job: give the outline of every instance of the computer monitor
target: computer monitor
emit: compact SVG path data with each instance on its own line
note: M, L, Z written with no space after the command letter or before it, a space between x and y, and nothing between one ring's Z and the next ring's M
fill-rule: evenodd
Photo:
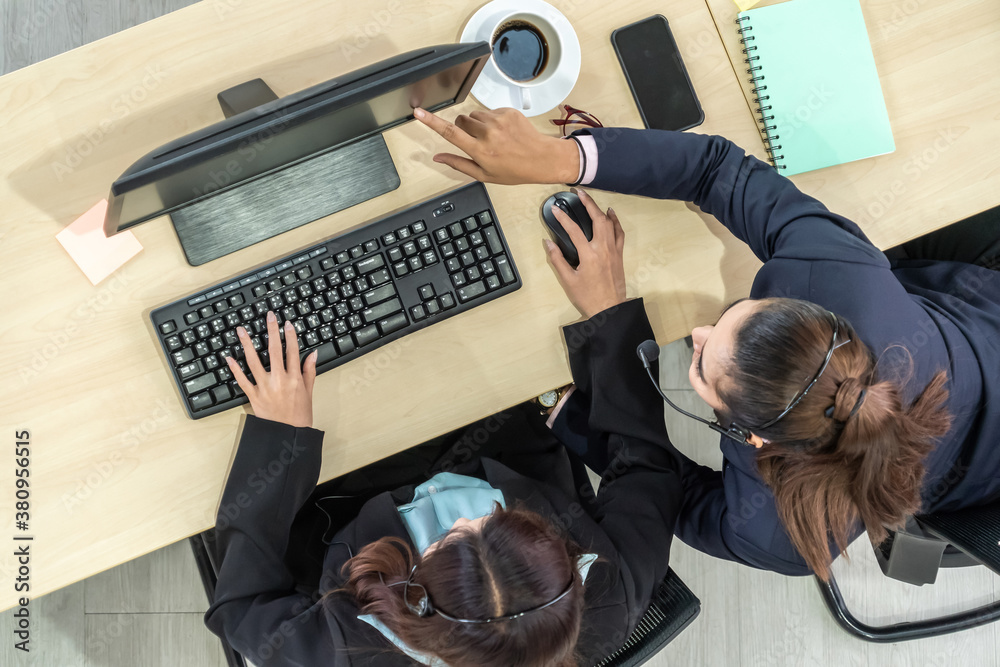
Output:
M259 78L218 94L227 119L162 146L133 163L112 185L104 228L107 236L167 213L171 217L189 262L197 265L389 191L399 186L399 179L380 133L413 119L412 109L419 106L434 112L464 100L491 53L487 42L426 47L401 54L279 99Z

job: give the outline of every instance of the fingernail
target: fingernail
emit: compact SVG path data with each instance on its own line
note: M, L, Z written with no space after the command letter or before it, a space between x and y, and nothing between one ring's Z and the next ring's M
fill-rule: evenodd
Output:
M554 244L553 244L551 240L547 239L543 240L546 250L551 250Z
M246 330L242 326L238 326L237 328L237 332L239 336L246 336L247 334Z
M284 323L284 327L287 329L292 329L293 327L292 323L290 321L286 320Z
M276 322L276 316L274 312L272 311L268 311L267 316L267 321L270 322Z
M615 213L613 208L611 207L609 207L608 211L608 215L612 215Z
M416 118L422 118L424 117L426 112L423 109L419 108L415 108L413 113Z

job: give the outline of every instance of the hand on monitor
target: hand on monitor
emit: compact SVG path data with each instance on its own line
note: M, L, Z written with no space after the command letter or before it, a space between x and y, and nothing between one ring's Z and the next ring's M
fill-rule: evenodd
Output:
M449 153L437 153L433 159L480 181L511 185L529 183L572 183L577 180L580 168L579 152L575 142L544 135L520 112L508 107L490 111L478 110L467 115L459 115L453 123L417 107L414 111L415 117L469 156L465 157Z
M579 266L575 269L571 267L556 244L546 238L545 242L550 260L562 286L570 300L583 316L588 319L601 312L626 300L626 287L623 264L624 232L616 214L610 207L605 215L588 194L579 188L575 190L591 217L593 228L593 239L588 242L582 229L563 210L553 207L553 213L569 235L579 255Z
M257 384L250 381L232 357L227 357L227 362L234 377L247 396L256 417L300 427L312 427L312 394L316 373L316 352L311 353L300 366L298 341L294 327L287 321L284 326L286 349L283 355L279 326L274 312L267 312L268 354L270 361L270 371L265 371L245 329L238 326L237 331L246 356L247 364Z

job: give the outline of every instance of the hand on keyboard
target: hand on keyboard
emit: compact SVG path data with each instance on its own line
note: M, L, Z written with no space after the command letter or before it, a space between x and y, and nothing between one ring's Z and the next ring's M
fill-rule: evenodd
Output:
M271 370L265 370L248 334L242 326L237 327L237 333L246 356L246 360L253 382L244 374L236 360L231 357L226 358L227 364L240 387L247 396L256 417L301 427L312 427L312 394L316 373L317 351L311 352L300 366L298 337L293 326L287 320L284 326L285 352L282 351L282 339L275 314L271 310L267 314L268 354Z

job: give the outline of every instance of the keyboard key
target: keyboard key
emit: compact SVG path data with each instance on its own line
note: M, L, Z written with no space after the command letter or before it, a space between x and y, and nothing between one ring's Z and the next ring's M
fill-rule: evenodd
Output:
M502 253L504 250L502 242L497 231L496 227L491 225L484 228L483 233L492 254L496 255Z
M501 278L504 284L510 284L516 281L515 276L506 255L502 255L494 260L496 264Z
M429 250L424 252L421 256L421 258L425 266L431 265L437 262L438 260L436 253L432 250Z
M297 317L297 313L293 307L286 307L280 310L280 316L282 319L282 323L285 321L292 321Z
M343 318L349 316L350 310L346 302L341 301L334 305L335 312L338 318Z
M420 237L416 240L417 246L420 251L425 251L432 248L432 243L429 237L425 235Z
M464 225L466 230L470 232L474 230L478 227L478 223L474 217L471 216L466 218L462 221Z
M459 287L464 285L468 282L464 274L460 272L454 274L451 276L452 282L455 287Z
M347 251L341 251L336 256L336 260L338 264L341 264L349 261L350 257Z
M454 244L457 252L461 253L469 250L471 246L467 238L462 237L455 240Z
M437 301L430 301L423 305L425 305L428 315L432 315L437 314L441 310L440 306Z
M445 294L439 297L439 302L441 306L445 311L452 308L456 305L454 297L450 292Z
M360 296L354 296L349 301L349 305L352 312L356 312L364 309L365 305L363 300Z
M336 266L336 261L332 258L324 258L320 263L321 270L328 271Z
M239 341L237 334L233 331L228 331L222 336L214 336L208 340L208 344L213 352L217 352L227 346L237 345Z
M356 314L350 314L346 319L348 325L350 329L355 330L360 329L363 325L363 323L360 315Z
M190 330L186 330L180 334L182 343L186 346L192 345L196 342L197 338L194 330L188 329Z
M485 241L483 236L480 231L474 231L469 236L469 240L473 246L477 246L482 245Z
M321 276L314 279L311 283L313 290L318 293L321 293L330 287L327 283L326 278Z
M245 301L244 297L240 294L235 294L237 295L230 296L228 300L230 305L235 308L243 305Z
M308 253L303 255L295 257L292 261L293 265L301 264L308 261L309 257Z
M349 328L347 324L344 320L337 320L334 324L334 329L335 335L339 336L343 336L349 332Z
M204 365L206 371L210 371L214 370L219 367L220 363L215 355L209 355L203 359Z
M202 357L207 356L210 352L209 346L207 342L203 341L199 341L193 348L195 353L198 357Z
M426 226L423 220L420 220L410 225L411 231L415 234L419 234L426 231Z
M467 277L470 281L474 281L479 279L482 277L480 272L477 266L473 266L465 270Z
M308 348L314 347L319 344L320 341L317 333L313 331L306 331L302 339L304 343L303 347Z
M312 309L308 302L301 301L296 304L295 308L297 315L303 317L308 315L312 313Z
M195 356L192 348L184 348L171 354L171 358L175 366L180 366L188 363L194 360Z
M210 326L206 323L202 323L195 328L195 331L199 339L203 339L208 337L212 335L212 330Z
M298 294L301 299L305 299L313 295L313 289L311 285L307 284L302 284L297 287L296 290Z
M268 290L272 292L278 292L283 288L284 284L280 279L271 279L267 284Z
M432 284L428 284L418 287L418 292L421 300L425 301L435 297L435 292Z
M446 267L449 273L455 273L461 271L461 264L458 258L454 257L446 260Z
M327 323L331 322L336 318L334 312L331 308L324 308L320 313L320 317L323 323Z
M344 282L338 273L331 273L326 276L326 280L331 288L338 286Z
M198 314L203 318L213 317L215 310L210 306L204 306L199 309Z
M499 277L495 275L490 275L486 277L486 284L489 289L492 290L499 288L501 284Z
M257 278L263 280L272 276L276 272L274 267L272 267L259 271L256 275Z
M317 366L327 362L336 358L339 356L336 348L333 342L332 341L324 343L317 348L317 357L316 362Z
M397 238L401 240L409 237L411 234L410 230L406 227L396 230L396 234Z
M169 351L173 351L179 349L182 345L180 337L176 335L166 338L164 341Z
M461 262L463 267L467 267L473 265L476 261L476 260L471 252L464 252L459 258Z
M223 288L218 288L204 294L207 301L214 299L219 296L223 295Z
M227 314L225 319L227 326L232 327L238 326L243 322L239 314L235 312L231 312Z
M363 259L356 264L356 269L360 274L364 275L381 268L385 267L385 262L380 254Z
M486 260L480 264L480 268L483 274L487 276L492 275L496 272L495 266L492 261Z
M402 250L398 247L394 247L388 251L388 257L391 262L397 262L403 260L403 255Z
M312 270L308 265L297 270L294 274L301 280L306 280L312 276Z
M358 275L356 269L352 266L346 266L341 269L340 273L344 281L350 281L355 279Z
M182 366L177 369L178 375L182 381L183 381L201 374L205 372L205 368L200 360L196 360L188 364Z
M241 397L245 395L242 389L235 380L229 382L229 386L235 398Z
M205 409L213 405L213 400L209 392L203 392L189 398L192 410L193 411L197 411Z
M195 311L187 313L184 317L186 324L191 325L198 321L200 318L199 314Z
M211 395L217 405L232 398L232 393L228 385L222 385L216 387L211 390Z
M477 217L481 225L485 225L489 224L493 222L490 211L486 210L477 214L476 218Z
M435 230L434 235L438 242L443 243L449 239L449 234L446 228L443 227Z
M353 284L354 287L357 292L362 293L368 290L370 286L366 278L363 276L354 281Z
M441 245L441 255L446 259L453 257L456 253L456 249L454 245L449 242Z
M403 252L406 257L410 257L416 254L418 250L416 244L412 241L408 241L401 246Z
M386 317L389 315L401 310L403 308L402 304L398 298L393 299L367 309L363 310L361 314L365 324L370 324Z
M328 325L326 325L319 328L319 335L322 341L328 341L334 339L334 331L332 327Z
M459 301L463 303L486 293L486 287L485 283L481 281L477 281L460 288L457 291Z
M394 232L390 232L385 234L381 237L382 239L383 245L387 246L393 244L398 240Z
M290 272L282 276L281 281L285 286L291 285L296 281L296 277L294 273Z
M366 253L370 253L375 251L379 248L378 243L375 239L371 239L364 243L364 249Z
M373 324L362 328L354 332L355 341L358 347L362 347L378 340L379 334L375 324Z
M383 336L394 332L406 326L408 323L405 313L399 313L388 318L382 320L378 322L378 327Z
M396 276L400 277L410 272L406 262L399 262L394 264L393 265L393 270Z
M488 249L484 246L479 246L474 248L473 254L477 260L482 261L488 259L490 255Z
M375 287L390 281L390 277L388 272L385 268L372 273L368 276L368 280L371 286Z
M365 293L363 297L365 305L370 306L374 304L390 298L396 295L395 285L387 284Z
M306 331L306 325L301 319L297 319L292 322L294 328L297 335L301 337Z
M408 261L409 268L413 271L416 271L424 267L422 261L419 257L411 257Z
M414 321L419 321L425 318L427 315L423 305L418 305L411 308L410 311L412 317Z
M215 377L211 374L206 374L196 378L183 382L183 386L185 393L189 396L204 390L215 385L216 381Z
M313 313L308 315L305 319L306 324L309 329L312 330L319 328L321 325L321 319L317 314Z
M327 252L327 248L325 246L312 250L309 254L309 258L313 258L323 254Z
M159 329L162 335L168 335L175 332L177 329L175 322L173 320L169 320L160 325Z
M357 259L364 255L364 251L361 245L358 245L351 248L349 252L352 258Z
M462 224L456 221L447 227L452 238L458 238L464 234L464 230Z
M335 344L337 349L342 356L348 354L356 349L354 342L350 335L345 335L336 339Z

